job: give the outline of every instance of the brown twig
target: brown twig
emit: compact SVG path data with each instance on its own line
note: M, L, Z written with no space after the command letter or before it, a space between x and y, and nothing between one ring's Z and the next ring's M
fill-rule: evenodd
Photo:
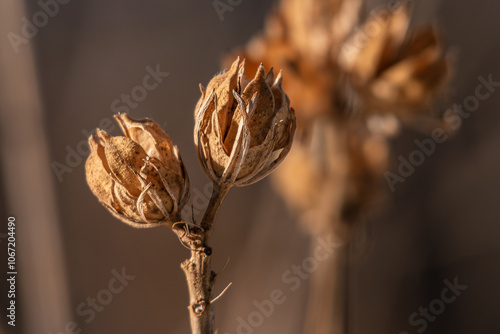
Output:
M212 250L207 244L208 239L213 227L216 215L231 186L221 186L214 184L212 195L201 222L201 228L196 228L188 227L188 223L180 222L175 231L182 243L191 249L191 257L183 262L181 266L185 274L189 290L190 302L189 309L191 328L193 334L214 334L214 308L212 302L212 294L216 276L215 272L211 270L211 258Z
M213 185L212 194L208 205L201 222L201 226L205 232L205 237L207 240L213 228L213 225L215 221L215 218L220 207L225 197L230 190L231 186L226 184L220 185L214 182Z
M214 334L214 309L211 303L211 297L216 275L211 269L211 249L208 247L199 247L201 248L191 250L191 257L182 263L181 267L185 273L189 291L190 299L189 311L192 334Z

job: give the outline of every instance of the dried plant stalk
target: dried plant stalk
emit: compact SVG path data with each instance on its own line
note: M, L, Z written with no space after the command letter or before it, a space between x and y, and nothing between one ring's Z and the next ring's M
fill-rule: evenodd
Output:
M212 295L216 274L211 269L211 249L208 242L219 209L226 195L233 186L241 187L257 182L273 171L286 157L291 147L296 126L294 112L282 87L283 76L281 72L275 77L273 69L266 73L262 64L248 84L244 78L245 64L238 58L228 71L214 77L207 86L209 94L201 87L202 95L195 110L195 122L194 136L199 160L204 170L213 183L212 195L200 224L190 223L181 220L181 212L189 197L189 178L178 149L167 134L157 123L150 119L134 120L124 114L115 115L125 136L112 136L101 130L89 138L91 153L86 163L86 175L88 186L104 207L124 223L136 228L152 228L166 225L177 235L181 243L191 251L191 257L181 264L188 284L190 304L189 309L192 334L214 334L214 311Z
M306 310L306 320L303 333L348 333L349 320L348 303L349 279L348 275L349 243L345 243L334 250L336 251L312 273L310 280L309 298ZM315 240L312 244L311 255L317 246Z
M214 308L211 302L211 297L216 275L211 269L211 249L207 246L203 246L199 248L191 250L191 257L180 265L185 274L189 291L190 301L189 309L191 329L193 334L210 334L214 333Z
M180 236L181 240L187 237L191 250L191 257L182 263L181 267L185 274L189 291L190 304L188 308L189 309L191 329L193 334L210 334L214 333L214 308L212 302L212 294L215 281L217 274L211 270L211 249L207 244L211 232L214 224L216 215L222 203L230 188L229 186L220 186L214 182L211 198L204 215L201 224L201 229L196 229L192 232L188 230L185 234ZM189 229L187 224L184 226Z

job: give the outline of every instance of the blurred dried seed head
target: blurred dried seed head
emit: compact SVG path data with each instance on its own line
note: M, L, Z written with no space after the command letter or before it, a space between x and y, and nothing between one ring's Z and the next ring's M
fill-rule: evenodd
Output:
M245 61L241 62L238 58L228 71L214 77L209 83L206 90L201 86L202 95L195 109L195 121L194 140L197 147L198 156L204 170L209 177L219 184L242 186L248 185L258 181L270 173L287 155L291 147L296 125L294 111L290 106L290 102L282 87L282 72L275 77L273 69L266 73L263 64L259 66L253 79L249 83L244 80Z
M408 118L416 112L427 111L433 99L442 89L447 80L449 72L449 63L436 30L433 26L412 33L409 29L409 25L411 14L411 6L409 2L403 4L391 11L385 10L375 11L364 25L357 29L345 43L339 56L339 63L341 67L349 76L349 82L353 87L355 98L361 101L361 106L364 112L394 113L401 118Z
M263 32L255 35L245 47L234 51L230 57L238 55L247 58L247 68L256 69L261 61L265 66L282 68L288 78L284 87L294 104L299 125L294 146L286 161L275 175L277 190L304 219L313 233L323 233L325 229L338 228L354 221L380 197L385 172L389 157L388 138L393 137L399 132L401 120L420 130L428 131L438 126L444 127L442 120L428 112L433 101L448 81L449 64L448 57L434 28L412 31L409 27L411 7L407 0L393 2L373 12L366 20L360 21L363 0L282 0L266 20Z
M340 123L330 117L317 117L313 123L310 130L297 140L287 158L273 178L276 190L283 196L291 211L297 214L304 225L310 233L317 235L333 231L338 237L346 237L349 224L358 219L363 210L373 204L379 196L383 179L383 174L387 169L389 150L386 139L383 135L374 135L361 124L355 123Z
M344 98L338 95L338 80L339 72L337 63L333 60L340 47L341 43L357 23L362 2L358 0L283 0L270 14L266 20L264 31L253 38L246 47L235 51L224 60L224 66L228 66L230 61L237 55L247 59L247 68L253 72L261 62L267 67L282 68L286 74L287 78L284 88L294 104L297 115L299 130L308 127L315 117L331 113L335 116L342 114Z
M112 136L98 128L97 134L90 137L89 142L91 153L86 162L86 175L88 184L91 190L103 205L115 216L124 222L135 227L153 227L165 224L170 226L180 220L180 212L189 197L189 180L178 150L173 144L168 136L157 123L149 119L134 120L125 114L114 115L125 136Z
M357 27L363 2L359 0L283 0L267 18L264 31L254 36L247 46L232 53L231 57L238 55L247 59L247 67L254 70L261 61L265 66L283 68L288 77L284 88L293 101L300 127L307 127L315 117L331 113L335 118L350 119L353 113L364 115L394 113L400 118L419 128L422 116L434 117L429 115L428 110L433 100L444 88L450 73L449 59L435 28L429 27L416 31L409 29L411 6L409 1L399 1L374 11L364 23ZM428 121L431 129L437 122Z
M325 233L325 226L331 226L332 220L339 221L345 192L345 185L349 171L349 164L345 144L337 138L343 138L338 132L344 130L326 117L319 117L312 123L312 131L307 132L307 137L303 137L295 143L286 161L273 176L275 188L285 200L290 210L299 216L300 220L309 231L314 234Z

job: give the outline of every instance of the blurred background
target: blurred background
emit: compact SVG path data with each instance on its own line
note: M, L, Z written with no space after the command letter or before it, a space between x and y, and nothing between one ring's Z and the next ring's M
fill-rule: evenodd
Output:
M6 325L7 290L2 289L0 333L188 333L188 295L184 276L178 265L189 255L168 229L135 230L117 221L98 203L85 182L84 166L88 134L99 126L118 136L119 130L111 116L118 111L127 111L132 118L150 117L162 124L181 152L192 181L194 212L207 201L208 182L199 166L193 143L193 110L200 96L198 83L206 84L218 70L223 56L261 30L274 1L242 0L219 16L213 1L61 1L44 11L52 15L39 15L47 2L4 0L0 5L0 141L1 149L0 208L2 223L0 242L2 269L7 267L7 217L16 217L17 257L16 328ZM468 287L420 332L430 333L498 333L500 329L500 176L499 92L493 92L470 117L464 118L460 132L444 143L393 193L386 189L382 207L355 232L349 267L349 333L415 333L424 327L411 325L408 318L441 297L445 279ZM221 210L211 243L214 249L213 270L221 271L216 284L216 295L231 281L233 285L215 305L218 333L302 333L309 280L305 278L293 292L281 276L308 257L310 240L267 179L252 186L232 190ZM421 0L414 3L416 22L440 22L448 48L454 53L454 75L444 103L446 109L474 94L480 76L500 81L500 27L497 16L500 4L493 0L468 2ZM240 318L247 322L257 304L268 299L275 288L284 291L285 301L257 326L242 330ZM416 148L413 140L427 136L404 127L402 135L391 141L391 171L396 169L399 154L405 157ZM151 72L159 73L156 86L140 98L126 103L126 95L130 96ZM114 289L109 283L121 281L123 289ZM25 23L39 21L38 28ZM92 300L102 301L94 309ZM370 1L367 10L379 3ZM0 276L5 283L7 269Z

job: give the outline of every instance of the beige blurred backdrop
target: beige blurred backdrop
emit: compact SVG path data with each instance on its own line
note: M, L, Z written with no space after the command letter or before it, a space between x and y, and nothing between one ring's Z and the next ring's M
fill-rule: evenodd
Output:
M206 201L207 181L197 162L193 141L193 109L200 95L197 83L205 84L219 69L220 58L234 47L242 45L260 28L273 1L243 0L220 18L211 1L96 1L66 1L31 38L14 48L9 41L9 33L21 34L24 16L30 21L42 8L37 1L2 0L1 9L0 91L1 197L1 269L7 261L5 237L8 216L17 218L18 306L16 328L7 327L5 313L7 298L2 288L0 332L53 334L66 333L188 333L187 287L179 264L189 255L168 229L134 230L112 217L96 200L86 185L84 174L85 145L88 134L100 124L118 135L118 127L111 121L114 109L126 107L121 94L130 94L151 70L167 72L142 100L127 108L131 117L150 117L162 124L181 151L192 181L195 209ZM435 153L392 193L387 188L385 205L359 228L351 251L349 305L349 334L418 333L407 318L440 296L446 279L469 287L428 326L424 333L498 333L500 304L500 144L500 91L481 104L479 110L463 121L461 133L437 147ZM281 277L293 265L299 265L308 256L309 240L267 180L249 187L232 190L222 207L211 243L214 249L214 269L219 272L231 259L217 280L216 294L230 282L234 284L216 304L216 321L219 334L238 333L239 317L246 319L256 308L254 303L269 299L274 288L285 291L286 301L276 306L274 312L253 333L301 333L307 296L307 279L293 292ZM497 19L500 3L494 0L462 1L421 1L415 2L417 22L440 22L449 48L454 54L455 71L449 92L441 104L445 109L475 93L479 75L500 80L500 26ZM120 292L112 293L110 302L92 316L87 299L108 295L110 281L124 271L128 276ZM414 140L426 136L406 128L401 137L393 141L393 169L398 155L407 156L415 147ZM54 162L67 166L64 174L54 172ZM5 282L5 269L0 276Z

